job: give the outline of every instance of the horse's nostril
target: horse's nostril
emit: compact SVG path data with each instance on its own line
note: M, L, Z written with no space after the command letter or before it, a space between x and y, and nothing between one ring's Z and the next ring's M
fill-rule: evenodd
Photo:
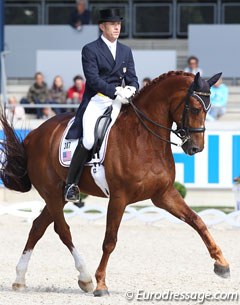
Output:
M193 148L192 146L192 153L194 154L200 151L199 147L194 146Z
M193 155L201 151L201 149L197 146L191 146L193 147L189 147L188 152L189 155Z

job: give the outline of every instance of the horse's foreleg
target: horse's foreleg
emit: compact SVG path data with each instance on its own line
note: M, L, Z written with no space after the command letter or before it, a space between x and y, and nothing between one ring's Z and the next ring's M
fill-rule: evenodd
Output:
M85 263L82 257L76 249L72 242L72 239L69 226L66 222L64 217L63 210L59 210L58 206L58 210L55 211L51 210L51 214L53 215L54 221L54 227L55 231L59 236L61 240L67 247L70 251L74 259L76 268L79 272L78 283L81 289L86 292L92 292L94 287L93 286L92 279L88 271L87 270Z
M108 289L105 282L106 274L106 269L109 258L116 245L117 239L117 235L119 227L125 208L125 204L123 200L119 197L115 199L110 197L107 214L107 222L105 236L102 248L103 254L95 275L96 276L97 284L96 290L94 292L94 296L102 296L108 294Z
M207 228L205 224L199 216L189 208L178 192L173 188L167 191L164 195L155 196L152 200L155 205L166 210L178 218L187 223L195 229L199 234L207 247L210 254L213 259L215 259L214 272L218 275L225 278L229 277L230 273L229 264L223 256L221 249L217 246L213 238Z
M31 255L34 247L38 241L43 235L46 229L53 220L48 211L46 205L43 210L39 216L35 219L32 225L27 242L22 255L17 265L16 270L16 279L12 286L13 290L20 290L25 288L26 287L25 280L25 276Z

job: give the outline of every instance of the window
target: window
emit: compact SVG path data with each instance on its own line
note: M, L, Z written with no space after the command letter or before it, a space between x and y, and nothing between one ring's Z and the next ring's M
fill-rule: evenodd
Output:
M240 4L223 4L223 23L230 24L239 24L240 22Z
M188 27L189 24L214 24L216 21L216 5L214 4L208 3L210 4L179 4L178 6L177 15L178 19L177 34L180 37L187 37Z
M136 37L152 37L171 36L172 32L172 6L168 4L159 4L155 3L141 4L134 4L134 10L133 8L134 16L133 35Z
M74 3L73 5L61 4L50 4L48 5L47 6L47 10L46 23L52 25L58 25L65 24L69 24L70 16L72 11L73 11L75 7Z
M18 3L20 4L6 4L5 9L5 22L7 25L11 25L22 24L22 25L27 24L33 25L34 24L39 24L40 6L36 4L22 4Z

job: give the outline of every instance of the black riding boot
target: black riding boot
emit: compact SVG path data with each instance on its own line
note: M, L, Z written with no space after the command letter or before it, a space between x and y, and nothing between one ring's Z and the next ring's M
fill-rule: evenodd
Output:
M82 141L79 141L78 146L77 146L72 159L71 162L66 182L66 184L64 192L65 199L66 201L75 202L79 202L80 198L80 191L78 185L84 166L89 154L89 150L88 150L83 146Z

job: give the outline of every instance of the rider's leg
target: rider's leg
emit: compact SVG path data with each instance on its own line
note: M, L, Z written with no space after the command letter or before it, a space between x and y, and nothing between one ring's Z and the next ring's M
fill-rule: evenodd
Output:
M95 139L94 134L95 127L97 119L102 115L103 115L107 108L112 105L112 100L97 95L98 96L94 96L88 105L84 113L83 118L83 144L86 149L91 150L94 144Z
M93 98L88 105L84 113L83 118L83 140L78 142L79 143L74 153L70 166L66 183L65 192L65 200L73 202L79 202L80 198L80 191L78 185L85 163L88 157L89 152L92 148L94 144L94 131L96 122L99 117L106 111L107 107L111 105L112 101L108 99L104 101L97 98Z
M80 140L76 148L73 156L71 162L66 182L65 192L65 199L66 201L75 202L79 202L80 198L80 191L78 185L84 166L89 154L89 150L86 149L83 145L81 140Z

